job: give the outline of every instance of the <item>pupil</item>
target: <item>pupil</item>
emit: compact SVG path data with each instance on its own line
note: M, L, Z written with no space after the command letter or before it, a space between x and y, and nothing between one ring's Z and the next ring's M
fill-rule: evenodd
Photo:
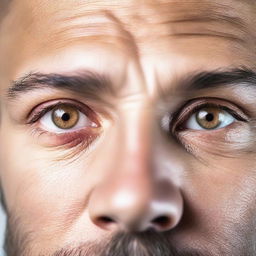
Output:
M208 113L205 117L206 121L211 122L214 120L214 114L210 113Z
M69 121L70 117L70 116L68 113L64 113L62 116L62 120L65 121Z

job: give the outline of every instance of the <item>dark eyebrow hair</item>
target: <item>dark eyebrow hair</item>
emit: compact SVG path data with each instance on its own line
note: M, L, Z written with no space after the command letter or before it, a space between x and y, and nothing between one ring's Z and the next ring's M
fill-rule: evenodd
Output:
M104 76L88 71L84 71L72 75L49 73L51 74L31 73L13 82L7 93L8 99L14 99L21 94L38 89L50 88L73 91L80 94L82 93L89 97L97 97L99 94L106 93L114 95L114 91L108 78L109 77ZM196 72L189 75L181 81L182 84L181 89L190 91L192 90L209 89L218 87L238 85L249 86L256 86L256 73L252 70L243 67L229 70L220 70Z
M67 90L72 91L79 94L84 94L96 97L100 92L107 93L113 93L113 91L108 77L89 71L83 71L81 72L77 72L74 74L69 75L67 74L61 74L53 73L45 74L37 72L32 73L32 72L26 75L15 81L13 81L11 86L7 92L7 97L10 99L15 99L21 94L38 89L43 89L50 88L62 90Z
M212 71L207 71L199 72L193 75L186 77L188 78L181 82L186 84L183 87L193 90L209 89L213 88L231 86L237 85L248 86L255 86L256 89L256 72L250 69L243 67L239 67L241 68L235 68L227 70L219 69Z

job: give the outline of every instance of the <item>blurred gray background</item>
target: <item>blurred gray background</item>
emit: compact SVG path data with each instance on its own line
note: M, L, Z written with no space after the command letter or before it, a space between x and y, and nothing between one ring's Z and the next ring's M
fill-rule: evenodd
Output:
M3 244L3 240L5 227L5 223L6 219L1 206L0 207L0 256L4 256L4 253L2 248Z

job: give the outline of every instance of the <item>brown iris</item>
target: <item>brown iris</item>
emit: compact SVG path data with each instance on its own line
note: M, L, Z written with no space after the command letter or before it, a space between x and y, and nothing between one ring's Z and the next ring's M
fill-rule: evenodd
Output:
M79 114L78 110L74 107L66 105L63 104L56 107L52 110L52 120L57 127L61 129L69 129L75 126L77 123L79 119Z
M216 107L214 108L209 107L207 108L203 108L198 111L196 115L196 119L198 123L202 128L207 129L213 129L218 127L221 123L222 122L220 116L222 112L222 109Z

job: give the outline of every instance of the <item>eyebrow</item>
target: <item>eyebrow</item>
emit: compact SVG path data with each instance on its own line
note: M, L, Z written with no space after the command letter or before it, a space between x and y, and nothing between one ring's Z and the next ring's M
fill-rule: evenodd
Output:
M209 89L221 87L228 87L237 85L242 86L246 86L255 87L256 90L256 72L251 69L249 69L245 67L241 67L239 68L235 68L228 70L224 70L218 69L213 71L207 72L209 71L201 72L197 73L189 77L182 82L184 83L184 82L188 85L183 87L188 87L188 89L193 90Z
M21 95L33 91L43 89L49 89L66 90L74 92L78 94L84 94L89 96L95 96L99 94L99 92L104 93L113 93L113 91L108 77L91 71L81 71L71 75L67 74L63 74L53 73L46 74L38 72L32 72L12 82L10 87L7 92L7 96L10 100L15 99Z
M97 97L102 94L106 93L114 95L114 91L108 77L89 71L84 71L73 75L58 74L52 73L48 74L38 73L30 73L15 81L13 81L11 86L7 92L7 96L10 100L14 99L23 94L40 89L51 89L66 90L85 95L88 97ZM242 67L243 68L239 68L228 70L221 70L194 72L193 74L189 74L181 81L181 85L177 87L183 90L192 91L204 89L210 89L220 87L227 87L236 85L245 86L256 87L256 72L250 69Z

